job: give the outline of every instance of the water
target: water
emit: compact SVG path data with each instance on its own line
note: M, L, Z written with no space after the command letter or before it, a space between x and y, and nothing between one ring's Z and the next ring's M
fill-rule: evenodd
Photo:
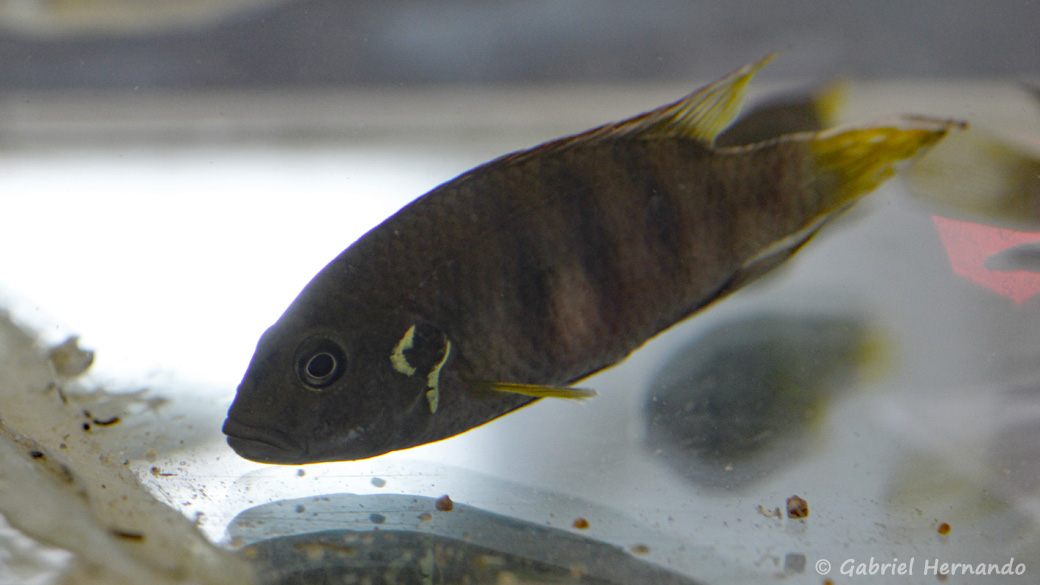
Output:
M914 561L917 576L928 562L1025 562L1028 576L992 577L971 582L1025 582L1040 569L1040 472L1033 456L1040 431L1040 352L1034 343L1040 317L1036 296L1014 299L956 274L932 215L943 211L918 203L899 180L889 183L823 233L781 271L651 341L623 364L583 383L600 394L586 405L544 401L451 440L365 461L294 467L263 466L240 459L224 445L219 427L258 338L315 272L352 241L415 196L484 160L532 142L504 131L415 144L404 140L139 145L13 147L1 153L0 296L16 318L53 344L75 333L99 355L85 382L117 391L143 388L170 401L156 415L145 413L96 437L126 460L153 495L195 521L209 540L231 549L246 546L255 562L300 563L319 575L324 558L331 574L371 551L415 562L408 579L434 578L422 555L443 545L514 575L580 581L664 571L681 582L742 583L751 580L819 584L823 559L837 581L843 564ZM788 402L791 382L770 378L767 353L738 353L745 364L726 384L753 384L746 411L768 399L807 423L748 425L760 431L745 447L711 459L695 441L662 447L649 424L659 376L700 359L709 378L713 367L703 341L712 331L729 329L732 339L762 340L755 319L790 324L790 340L804 335L795 325L824 319L839 323L837 334L870 331L870 342L839 359L849 375L827 380L809 396ZM791 370L809 371L835 356L791 341ZM807 519L787 518L785 501L794 494L809 502ZM434 500L448 494L458 509L438 513ZM398 531L400 538L375 539L376 531ZM574 554L546 558L554 547Z

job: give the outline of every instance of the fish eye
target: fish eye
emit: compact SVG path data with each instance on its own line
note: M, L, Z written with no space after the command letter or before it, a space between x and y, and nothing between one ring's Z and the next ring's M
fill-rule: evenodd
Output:
M320 383L335 373L337 365L336 359L332 354L325 352L321 352L310 358L304 367L304 373L308 380Z
M304 342L297 351L296 370L298 379L312 390L319 390L328 386L341 377L346 367L346 358L342 349L332 340L322 338L320 339L311 339Z

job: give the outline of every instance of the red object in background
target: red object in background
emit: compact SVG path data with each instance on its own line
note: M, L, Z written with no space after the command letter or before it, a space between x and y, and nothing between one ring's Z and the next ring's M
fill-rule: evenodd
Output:
M949 257L954 272L1020 304L1040 292L1040 273L1023 270L1009 271L999 271L986 268L984 264L989 256L1018 245L1040 241L1040 233L1009 230L975 223L954 220L933 215L933 220Z

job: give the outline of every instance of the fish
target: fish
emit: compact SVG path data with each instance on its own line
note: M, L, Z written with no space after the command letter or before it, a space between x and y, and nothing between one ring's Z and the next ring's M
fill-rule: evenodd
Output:
M714 140L714 147L747 145L778 137L786 134L822 130L835 124L849 91L849 82L838 80L814 91L772 97L743 114Z
M942 142L922 163L909 168L904 177L914 197L940 210L941 215L994 227L1022 231L1037 231L1040 227L1040 139L1011 139L998 132L974 129ZM1023 84L1023 88L1040 102L1040 88Z
M1012 142L995 134L975 129L955 136L939 145L920 164L908 169L904 177L915 198L941 210L942 215L1001 228L1036 232L1040 223L1040 150Z
M716 147L713 140L737 118L752 78L773 56L745 66L675 102L628 119L503 156L458 176L410 203L345 249L310 281L274 325L262 334L222 427L230 447L242 457L263 463L296 464L364 459L453 437L545 397L585 400L596 393L573 384L619 362L652 337L784 263L826 223L894 174L898 163L911 159L961 125L955 121L915 117L872 125L784 135L751 145Z

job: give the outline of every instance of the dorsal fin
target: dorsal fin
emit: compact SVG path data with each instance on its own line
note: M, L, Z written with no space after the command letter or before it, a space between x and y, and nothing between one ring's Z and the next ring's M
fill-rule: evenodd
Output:
M760 69L774 58L774 53L756 62L745 66L676 102L617 124L610 133L616 135L628 135L693 138L708 146L712 146L716 137L731 124L741 111L747 92L747 87L751 79Z
M489 164L502 164L517 163L535 156L565 149L578 145L588 145L620 137L689 138L695 139L707 147L712 147L715 139L739 114L745 98L749 82L758 71L775 57L775 52L754 63L748 64L717 81L692 93L678 101L622 121L601 126L582 133L543 144L537 147L503 156Z

